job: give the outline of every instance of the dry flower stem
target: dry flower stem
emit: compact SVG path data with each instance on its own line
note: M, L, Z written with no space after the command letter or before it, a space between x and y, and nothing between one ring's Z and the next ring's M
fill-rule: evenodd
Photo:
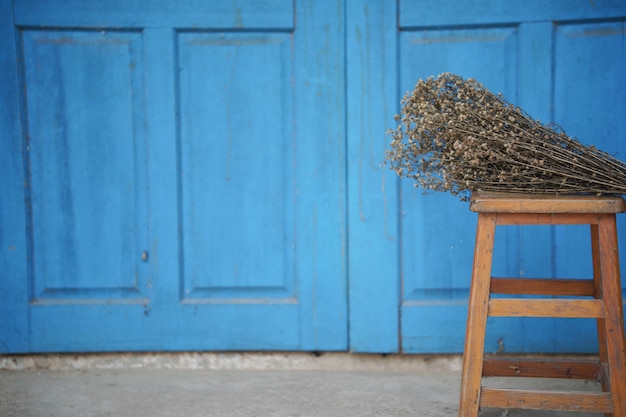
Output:
M509 103L500 95L495 95L475 80L462 78L454 74L444 73L437 77L419 81L414 90L403 97L401 114L395 117L400 123L396 129L388 132L392 137L391 149L386 152L386 161L399 176L413 179L416 186L428 190L449 192L466 200L472 190L538 193L567 193L626 194L626 163L592 146L588 147L568 136L558 126L545 125L529 116L521 109Z

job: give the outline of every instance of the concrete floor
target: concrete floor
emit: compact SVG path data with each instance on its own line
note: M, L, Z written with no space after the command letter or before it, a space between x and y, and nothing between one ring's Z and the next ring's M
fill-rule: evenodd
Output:
M112 355L13 357L0 356L0 416L5 417L208 417L360 417L381 416L444 417L457 415L460 378L460 357L432 357L329 354L319 356L303 354L183 354L158 355ZM550 416L591 417L599 414L545 412L514 410L483 410L480 417L545 417ZM561 381L547 381L551 388L564 388ZM597 389L591 384L585 384L581 389Z

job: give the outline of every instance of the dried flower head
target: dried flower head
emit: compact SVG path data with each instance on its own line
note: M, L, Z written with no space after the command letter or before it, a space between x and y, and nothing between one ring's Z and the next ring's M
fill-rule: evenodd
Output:
M428 190L449 192L466 200L471 191L503 191L512 192L570 194L579 193L626 194L626 164L593 146L587 147L567 135L557 126L543 124L527 115L524 111L508 102L499 94L495 95L474 79L464 79L454 74L444 73L437 77L419 81L413 91L406 94L401 103L401 114L396 116L399 126L387 133L392 137L390 149L386 151L386 162L399 176L413 179L416 186Z

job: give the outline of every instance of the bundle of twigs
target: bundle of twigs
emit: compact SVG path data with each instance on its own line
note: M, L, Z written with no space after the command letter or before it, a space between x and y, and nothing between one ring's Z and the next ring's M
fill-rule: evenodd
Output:
M437 77L419 81L413 91L406 94L402 101L401 115L395 116L400 126L388 132L392 136L391 149L386 152L386 161L399 176L415 179L415 186L429 190L450 192L465 199L472 190L564 194L592 193L599 194L626 194L626 164L593 146L588 147L568 136L557 126L544 124L531 118L522 110L495 94L473 79L464 79L448 72Z

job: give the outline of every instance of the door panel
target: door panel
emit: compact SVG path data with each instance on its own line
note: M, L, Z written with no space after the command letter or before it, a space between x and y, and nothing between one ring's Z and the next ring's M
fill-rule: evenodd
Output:
M624 20L612 22L598 22L561 24L555 27L555 84L554 88L555 100L554 114L555 120L562 124L568 133L621 159L626 159L626 144L623 139L626 135L626 121L623 114L626 109L626 64L617 51L621 51L625 40ZM577 256L578 248L589 248L588 230L578 231L572 228L557 230L559 262L556 267L559 275L574 276L582 270L591 275L591 256ZM622 233L618 235L623 254L626 247L626 233ZM618 226L620 231L625 230L623 216L618 216Z
M13 248L26 229L25 259L29 288L29 297L17 295L10 308L16 317L8 335L23 332L25 343L1 339L4 352L147 350L346 350L347 344L345 222L345 162L343 84L343 19L341 3L254 1L241 6L227 1L145 2L43 2L35 0L15 3L15 22L7 22L18 38L18 48L3 66L24 92L22 99L23 136L12 137L13 157L24 165L12 165L11 185L17 193L20 176L26 180L26 198L16 198L8 208L26 215L25 225L6 239ZM19 123L18 113L2 124ZM24 279L16 273L11 280Z
M294 149L292 92L293 60L290 33L220 34L191 32L178 34L178 61L180 104L180 129L179 144L181 175L179 211L182 215L181 223L184 290L184 298L294 298L294 206L295 196Z
M123 32L104 34L93 31L64 31L24 30L22 34L24 82L27 87L26 104L26 125L28 132L26 163L30 172L30 191L32 243L32 302L42 303L76 299L141 298L147 276L137 263L145 238L145 226L141 219L145 215L146 197L145 159L146 155L140 101L143 93L142 80L141 39L139 33Z
M467 203L459 202L458 198L445 194L424 195L408 181L401 181L402 270L403 286L401 315L403 351L433 352L438 351L457 351L463 342L467 291L469 287L469 277L461 271L471 271L475 226L475 215L468 210ZM494 91L501 91L510 96L516 96L516 80L518 34L514 27L487 28L403 31L400 37L400 79L401 91L411 91L418 79L448 71L480 80L488 80L487 86ZM510 246L506 246L508 250L516 250ZM445 338L441 333L446 332Z

